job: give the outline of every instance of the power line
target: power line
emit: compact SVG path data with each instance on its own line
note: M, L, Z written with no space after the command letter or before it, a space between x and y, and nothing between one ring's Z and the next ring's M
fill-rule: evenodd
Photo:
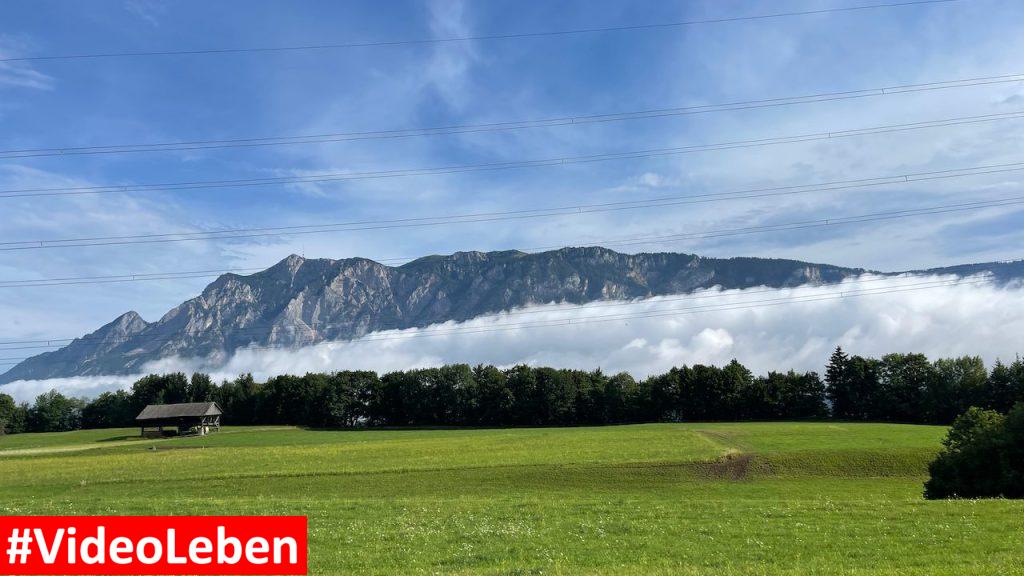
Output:
M199 140L153 143L138 143L86 146L70 146L0 150L0 159L111 154L147 152L160 152L323 143L379 139L390 139L580 125L775 107L959 88L1011 83L1024 81L1024 73L1012 74L844 91L683 107L664 108L591 115L582 115L511 121L416 128L285 136Z
M75 338L54 338L30 340L4 341L0 342L0 346L28 344L43 344L39 348L46 348L62 346L73 341L84 342L94 340L102 343L130 341L134 337L121 337L111 339L86 335ZM698 300L718 298L728 296L721 293L695 295L689 293L676 295L658 296L659 303L683 300ZM585 304L590 307L616 307L637 305L647 303L643 298L619 301L596 301ZM882 274L876 277L864 279L858 279L858 283L870 283L896 280L915 277L912 273L905 272L897 274ZM253 326L232 330L231 335L261 333L278 326L273 323L260 326ZM545 312L543 310L516 309L505 312L494 312L508 316L527 315ZM783 288L763 288L741 289L744 295L775 291ZM349 325L341 323L318 324L318 329L335 328ZM292 323L284 326L288 327L311 328L306 323ZM174 336L148 338L147 341L164 341ZM402 329L398 322L393 322L394 326L388 329ZM15 349L21 348L0 348L0 352ZM30 346L26 348L37 348L36 346ZM799 285L788 288L799 288Z
M631 314L613 314L574 320L570 318L502 325L495 327L475 327L426 329L413 327L399 330L416 329L412 334L399 334L373 333L356 339L344 340L311 341L297 346L325 343L357 343L439 336L484 333L536 328L553 327L620 321L701 313L763 308L795 303L817 302L865 296L917 291L957 285L972 286L990 284L989 279L968 280L935 280L900 286L848 290L803 296L791 296L730 304L713 304L667 310L657 310ZM269 349L286 351L289 347L251 345L237 348L236 351ZM174 338L140 339L144 342L166 341ZM622 303L622 305L650 304L642 300ZM516 312L498 314L494 316L511 315ZM708 297L726 296L720 293ZM5 348L5 350L15 350L23 348ZM65 365L71 362L55 363Z
M340 232L347 232L435 226L555 217L736 200L781 196L814 192L843 190L1013 172L1024 170L1024 162L1017 162L928 172L908 173L892 176L825 182L816 184L749 189L730 192L661 197L645 200L573 205L549 208L494 212L485 212L385 220L372 220L279 227L239 228L199 232L169 233L119 236L100 236L45 240L0 241L0 251L14 251L60 248L164 243L209 240L225 240L275 236L288 236ZM975 209L1016 203L1020 196L995 200L937 206L918 210L954 209ZM861 215L866 218L889 216L893 213L885 212ZM836 218L830 221L839 224L844 218ZM820 222L816 220L800 224Z
M86 336L77 338L14 341L0 342L0 346L8 346L14 344L43 344L38 346L4 347L0 351L25 349L63 347L63 343L97 341L97 343L120 343L138 340L133 337L103 338ZM657 304L665 302L726 298L732 295L722 292L699 295L686 294L660 299ZM647 299L624 301L611 301L587 304L587 306L600 308L643 305L652 303ZM241 328L231 331L230 336L255 334L259 336L278 325L269 325ZM515 316L542 313L547 311L540 309L523 309L493 313L502 316ZM896 286L887 288L904 288L941 283L960 282L955 279L941 279ZM760 288L742 291L743 295L777 291L786 288L795 289L808 287L804 286L773 288ZM173 340L178 336L148 336L137 339L143 342L161 342ZM888 276L866 279L858 282L865 283L912 277L905 274L897 276ZM304 329L312 328L303 322L283 326ZM385 330L403 330L415 327L397 325ZM322 325L318 328L348 326L345 324L337 323ZM866 289L869 290L880 290L888 287ZM446 331L450 329L440 329Z
M340 173L326 173L314 175L245 179L189 181L145 184L12 189L0 191L0 198L70 195L77 194L122 193L260 186L420 176L568 165L619 160L650 158L702 152L760 147L774 145L817 141L963 125L968 125L1024 118L1024 110L1015 112L951 118L919 122L785 136L623 152L529 160L364 172Z
M152 273L134 273L110 275L66 277L20 280L0 280L0 288L10 288L56 286L84 284L97 284L144 281L203 278L207 278L229 273L237 273L241 274L261 271L267 267L260 268L254 267L252 268L234 268L207 270Z
M815 302L861 296L915 291L957 285L977 285L990 284L989 280L962 281L957 279L924 283L922 285L892 289L874 289L842 291L828 295L814 295L806 297L791 297L763 300L736 306L731 305L701 306L660 312L633 314L616 314L580 320L549 321L551 326L559 326L658 317L672 316L689 313L696 311L707 312L749 309L789 303ZM422 336L418 333L410 335L382 335L378 337L368 336L358 340L362 341L370 341L420 337L431 335L443 335L519 329L545 326L541 324L524 324L504 326L497 329L486 328L470 330L442 329L428 332Z
M641 237L600 242L603 246L630 246L654 244L661 244L686 240L719 238L759 233L780 232L898 219L920 216L960 212L1024 204L1024 195L1002 199L935 206L832 218L823 218L775 224L713 230L703 232ZM525 252L543 251L564 247L561 245L548 245L550 246L522 249ZM31 283L17 285L2 285L0 288L31 287ZM391 258L382 261L398 261L406 259ZM192 278L210 277L197 275ZM177 279L175 278L153 278L157 279Z
M798 11L670 22L546 31L464 36L457 37L334 43L268 47L253 47L177 50L93 53L16 57L0 58L0 62L48 61L157 56L210 55L217 54L287 52L340 49L420 45L492 40L504 40L643 30L667 29L697 25L716 24L857 11L949 3L962 0L918 0L911 1Z

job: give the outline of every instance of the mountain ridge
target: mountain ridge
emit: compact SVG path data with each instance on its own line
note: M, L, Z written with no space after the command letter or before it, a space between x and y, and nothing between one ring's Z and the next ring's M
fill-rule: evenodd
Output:
M379 330L421 327L446 321L464 321L481 315L550 302L581 304L601 300L619 300L688 293L713 286L732 289L760 286L778 288L812 284L831 284L872 271L796 260L743 257L721 259L674 252L625 254L599 247L577 247L534 253L516 251L470 252L425 256L398 266L388 266L365 258L307 259L293 254L264 270L250 275L223 274L206 286L201 293L166 312L158 321L148 322L131 311L60 349L28 358L0 375L0 384L18 380L137 372L147 362L171 355L225 359L237 349L250 345L284 347L355 338ZM1000 283L1024 278L1024 261L974 264L917 271L909 273L967 275L990 272Z

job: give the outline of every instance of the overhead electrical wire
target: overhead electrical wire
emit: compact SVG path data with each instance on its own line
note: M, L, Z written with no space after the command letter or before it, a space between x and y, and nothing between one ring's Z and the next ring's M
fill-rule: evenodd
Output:
M102 343L121 342L133 339L132 337L110 338L87 336L71 338L53 338L29 340L0 341L0 347L4 346L28 344L42 344L41 348L62 346L73 341L84 342L96 340ZM914 278L921 275L911 272L893 274L864 271L860 276L856 276L858 283L863 284ZM658 303L680 301L714 299L729 296L723 292L707 294L698 294L692 293L672 295L651 296L658 299ZM640 305L650 302L650 298L642 299L595 301L584 304L590 308L605 308ZM743 295L777 291L783 289L791 289L823 286L833 284L838 286L841 282L827 283L774 288L762 287L746 289L728 289L741 291ZM279 326L274 324L268 324L261 326L250 326L230 331L232 335L258 334ZM535 309L526 308L492 313L506 316L513 316L545 313L544 309ZM320 330L350 325L338 323L319 324L314 326L305 323L285 325L285 326ZM146 341L161 341L171 337L151 339ZM15 349L21 348L0 348L0 352ZM406 329L396 325L387 329ZM869 278L860 278L867 275L873 275Z
M964 0L914 0L909 1L869 4L865 5L751 15L700 19L682 21L544 31L472 35L452 37L314 44L282 46L139 51L104 52L11 57L0 58L0 62L26 62L164 56L188 56L221 54L287 52L340 49L423 45L477 41L520 39L643 30L667 29L698 25L727 23L880 9L953 3Z
M133 337L106 338L85 336L76 338L9 341L0 342L0 351L39 348L49 348L61 346L74 341L83 342L94 340L100 343L117 343L137 340ZM658 298L657 304L667 302L724 298L732 295L724 292L718 292L710 294L684 294ZM585 304L589 307L615 307L651 304L650 299L635 299L626 301L601 301ZM233 330L228 334L237 335L262 334L278 326L270 325L246 327ZM859 280L860 283L878 282L914 278L913 274L903 273L898 275L888 275ZM781 288L756 288L748 290L740 290L743 295L777 291L784 289L798 289L818 286L801 285ZM494 312L493 315L514 316L544 313L544 309L519 309L503 312ZM283 326L300 328L306 331L316 331L332 327L346 326L340 323L313 326L303 323ZM940 283L961 282L963 279L941 279L915 282L911 284L894 286L899 288ZM178 336L149 336L139 339L142 342L158 342L171 340ZM7 347L15 344L42 344L38 346L28 346L17 348ZM413 328L408 326L395 326L386 330L402 330ZM989 280L978 280L984 282Z
M724 311L742 309L749 309L781 304L811 302L849 298L858 296L907 292L958 285L983 285L992 283L989 279L968 280L956 279L948 280L932 281L895 288L855 290L845 290L826 295L811 295L804 297L788 297L750 302L745 302L738 305L721 305L701 306L663 311L657 311L633 314L616 314L580 319L550 320L548 325L559 326L680 315L696 311ZM360 342L422 337L433 335L445 335L497 331L487 327L473 329L447 329L427 330L417 329L417 333L408 335L372 334L359 338ZM522 323L503 326L499 329L513 330L522 328L541 327L537 324Z
M759 233L780 232L880 221L989 208L1024 204L1024 196L1009 199L901 210L847 217L828 218L740 228L724 229L693 233L628 238L617 240L595 240L587 243L614 247L664 244L688 240L717 238ZM155 280L191 279L216 277L226 273L259 272L266 268L246 268L214 271L156 273L74 277L51 279L0 281L0 288L23 288ZM528 253L557 249L565 245L551 245L540 247L518 249ZM396 258L373 259L378 263L409 262L415 258Z
M156 143L137 143L87 146L67 146L0 150L0 159L47 157L59 157L147 152L162 152L322 143L380 139L391 139L581 125L764 108L863 98L988 85L1015 83L1024 81L1024 73L1001 75L834 92L693 106L652 109L614 113L568 116L537 119L374 131L344 132L302 135L180 141Z
M724 201L751 199L818 192L843 190L1013 172L1024 170L1024 162L1016 162L928 172L908 173L892 176L833 181L807 185L768 187L719 193L662 197L644 200L572 205L552 208L470 213L384 220L373 220L274 227L233 228L209 231L112 236L96 236L46 240L42 239L9 241L0 242L0 251L18 251L44 249L164 243L210 240L227 240L260 237L305 235L312 234L412 228L577 215ZM897 213L951 209L973 209L1017 203L1022 197L1010 197L992 200L936 206ZM871 218L892 215L887 212L861 215L857 218ZM845 218L834 218L827 220L839 224ZM822 220L799 222L799 224L814 224Z
M229 273L236 273L241 274L261 271L266 268L251 267L253 268L235 268L145 273L112 274L93 276L59 277L40 279L12 280L0 280L0 288L11 288L34 287L116 283L125 282L207 278Z
M180 147L185 146L220 147L287 144L292 143L306 143L316 138L315 142L333 140L324 140L324 138L361 139L391 137L403 137L423 135L429 135L433 133L452 133L456 130L472 131L502 129L514 129L556 124L562 122L567 124L593 122L604 122L646 117L655 117L665 115L690 114L722 110L738 109L737 106L761 107L793 104L820 98L838 99L843 98L853 98L887 94L882 88L880 93L861 94L849 93L844 94L836 93L798 97L794 97L784 102L776 98L774 102L762 101L672 109L654 110L619 114L582 117L573 117L513 123L499 128L497 124L483 125L471 125L450 127L371 133L351 133L309 136L264 138L260 139L205 141L153 144L137 144L121 145L113 149L109 146L66 149L45 149L0 151L0 158L9 157L25 157L29 154L37 156L71 154L103 154L124 152L183 149L195 149ZM139 56L199 54L208 54L234 52L255 52L284 51L358 47L363 46L385 46L405 44L420 44L477 40L499 39L562 35L629 30L659 28L700 24L728 22L847 11L891 7L954 2L959 0L918 0L918 1L861 6L748 16L669 23L560 31L523 33L486 36L363 43L280 47L151 52L135 52L46 56L0 59L0 61L50 60ZM910 125L901 125L860 130L791 137L786 141L809 141L824 136L828 138L901 130L916 129L957 124L990 121L998 119L1010 119L1020 117L1021 113L1013 115L988 115L984 117L963 118ZM859 221L867 216L877 216L885 214L895 218L898 213L903 215L925 213L920 211L949 210L972 209L982 203L967 203L965 204L910 210L835 219L834 223ZM576 157L556 159L559 164L600 161L611 159L638 157L631 153L621 153L582 157ZM613 315L609 317L590 318L575 322L582 323L609 321L626 318L640 318L660 315L688 313L685 310L695 310L709 307L697 307L693 309L675 310L658 314L649 313L638 315ZM1002 79L986 78L974 83L966 84L961 81L952 81L960 84L947 86L915 87L905 86L905 91L931 90L989 83L1018 81L1020 79ZM766 145L770 143L785 143L771 139L758 141L746 141L709 145L704 149L725 149L750 145ZM697 151L695 147L652 150L642 151L638 153L660 155ZM781 226L808 225L813 222L805 222L723 231L721 233L735 233L755 229L777 229ZM353 177L370 178L398 176L392 171L387 171L388 176L382 176L386 172L346 175L345 180ZM924 288L904 288L877 292L857 291L841 293L839 297L845 297L870 293L884 293ZM494 163L485 168L481 165L442 168L441 170L498 169ZM532 165L545 165L552 160L525 161L523 168ZM535 325L537 327L573 323L572 320L567 320ZM437 173L434 169L416 169L405 175L413 175L426 172ZM795 301L816 301L822 299L819 295L812 300L791 298L782 300ZM516 329L529 326L524 324L502 327L500 329ZM1020 199L1001 199L1002 204L985 203L985 205L1004 205L1008 202ZM142 273L137 279L145 279L155 275ZM189 188L173 188L176 189L192 189L196 183L184 183ZM742 306L721 309L737 309L750 307L749 303ZM181 186L183 182L157 186ZM152 189L150 185L139 185L141 189ZM0 195L14 198L14 194L7 196L8 191L0 193ZM629 305L644 302L614 304L610 305ZM101 193L92 187L88 193ZM515 167L503 162L501 167ZM691 235L674 235L671 237L685 237ZM78 192L79 188L65 190ZM473 330L466 333L474 333L482 330ZM642 241L642 239L634 239L630 242ZM953 177L974 174L959 174ZM427 335L424 330L419 336ZM172 274L192 274L191 272ZM941 285L947 285L951 282L947 281ZM455 332L451 330L440 334ZM3 357L4 361L13 359ZM245 185L265 185L261 184L244 184ZM51 193L56 190L44 190ZM126 191L122 189L109 191ZM764 304L771 301L760 301ZM32 194L18 194L18 196ZM136 275L131 276L136 280ZM437 225L433 223L425 225ZM301 180L307 182L311 180Z
M492 326L479 326L434 329L415 327L398 328L393 330L415 330L415 332L404 334L390 334L378 332L347 340L317 340L314 335L309 342L297 345L302 346L325 343L357 343L436 336L471 334L534 328L552 327L681 315L696 313L752 309L793 303L816 302L863 296L917 291L959 285L972 286L990 284L990 279L965 279L958 278L926 281L896 286L860 289L856 288L802 296L791 296L725 304L713 304L629 314L622 313L589 317L581 319L559 319ZM496 318L524 313L548 312L548 310L520 310L488 315ZM286 350L290 348L279 346L249 346L240 346L237 350L256 349L269 349ZM5 347L0 350L14 350L63 346L63 344L49 344L41 346ZM160 338L140 338L138 343L167 341L177 338L175 336ZM621 306L652 304L648 299L616 303ZM715 294L692 297L692 299L717 298L733 295L720 292ZM300 326L315 332L315 328L304 324ZM64 342L72 339L44 341L47 342ZM270 327L259 327L260 331L265 333ZM799 289L807 286L787 287L787 289ZM233 335L247 329L241 329L228 334ZM0 345L21 343L12 341ZM776 289L760 290L760 292L771 291ZM123 341L135 341L129 337ZM684 295L680 300L688 299Z
M923 85L911 85L892 87L875 92L856 91L844 93L831 93L778 99L671 109L652 110L614 114L534 120L507 123L485 124L362 133L343 133L307 136L291 136L247 139L221 140L104 146L11 150L0 151L0 158L86 154L106 154L130 152L184 150L200 148L214 148L309 143L378 138L390 138L468 132L516 129L570 124L602 122L741 109L748 107L780 106L833 99L842 99L884 95L902 89L907 92L911 91L932 90L995 83L1012 82L1021 80L1020 74L1013 77L992 77ZM326 174L323 180L309 180L318 176L305 177L301 180L265 179L137 185L130 190L123 186L89 187L0 191L0 198L45 195L191 189L210 187L239 186L255 186L275 184L406 176L567 164L679 154L698 151L717 150L816 140L964 124L969 124L1024 117L1024 112L959 118L928 122L776 138L674 148L668 148L611 154L524 161L519 163L498 163L432 168L346 174ZM676 27L695 25L732 22L883 8L956 2L963 0L919 0L904 2L892 3L735 17L640 25L539 32L409 40L293 46L233 48L219 49L140 52L121 52L0 58L0 62L91 59L125 57L237 53L246 52L273 52L442 43L478 40L494 40L537 37ZM580 319L551 320L532 324L526 323L492 327L473 327L467 330L449 329L429 330L419 329L413 334L396 335L382 334L375 338L373 334L357 339L361 342L438 335L463 334L582 324L695 313L699 312L747 309L799 302L812 302L842 298L928 289L957 284L968 285L987 283L988 280L965 281L961 280L940 280L891 288L849 290L830 295L811 295L804 297L788 297L735 304L702 306L664 311L651 311L639 314L617 314ZM1010 198L877 213L857 216L752 227L728 229L701 233L663 236L658 241L670 238L677 239L693 237L716 237L708 234L727 235L757 231L789 230L817 226L870 221L984 208L988 207L1013 205L1024 202L1024 196ZM145 242L214 239L205 237L166 239L169 234L126 237L113 237L51 241L56 242L85 241L94 242L98 240L117 239L145 240ZM330 232L340 230L300 230L275 228L271 229L239 229L192 234L229 234L234 232L250 230L263 230L258 235L273 235ZM650 200L651 204L627 203L616 203L621 205L634 204L627 207L606 205L588 205L576 207L580 209L593 207L595 211L620 210L661 206ZM403 225L428 226L452 223L487 221L491 220L464 220L477 215L461 215L441 218L462 218L458 222L436 222L411 224L403 221L385 221L392 223L403 222ZM566 214L530 214L538 211L520 211L515 217L510 213L498 213L505 219L528 217L558 216ZM931 173L921 180L960 177L995 172L972 172L954 175ZM888 179L884 182L852 184L843 187L848 188L897 183ZM0 287L18 287L11 283L27 286L33 285L23 283L32 281L0 281ZM643 301L608 303L607 306L626 306L650 303ZM997 173L1021 169L1019 164L1012 168L1005 165L984 168L998 168ZM158 273L131 275L132 279L144 280L158 275ZM55 281L91 279L98 280L103 277L81 277L77 278L51 279ZM506 315L536 313L541 311L521 310L501 314ZM621 242L644 243L651 239L633 238ZM668 300L700 299L705 296L682 296ZM181 275L209 273L213 271L197 271L195 272L167 273ZM341 226L364 225L364 222L320 226ZM7 247L0 250L30 249L23 247ZM746 192L782 191L781 188ZM60 246L37 246L42 247L67 247L75 244L64 244ZM20 242L6 242L1 245L24 244ZM252 346L248 348L276 348L265 346ZM16 358L0 358L5 363ZM748 196L736 196L728 199L740 199ZM496 217L492 214L479 215L491 218ZM124 276L107 276L107 280ZM241 236L229 235L224 238L236 238ZM12 350L18 348L0 348L0 350ZM305 226L293 228L310 228L316 226ZM957 84L937 86L933 84ZM0 345L19 343L15 341ZM716 201L712 200L690 200L695 201ZM293 230L285 232L279 230Z
M328 173L300 176L221 180L203 180L142 184L125 184L93 186L32 188L0 190L0 199L7 198L109 193L124 193L242 187L373 179L447 174L580 164L598 162L671 156L699 152L761 147L773 145L820 141L868 135L902 132L962 125L968 125L1024 118L1024 110L1014 112L950 118L919 122L878 126L866 128L819 132L796 135L634 151L518 161L496 162L435 167L344 173Z

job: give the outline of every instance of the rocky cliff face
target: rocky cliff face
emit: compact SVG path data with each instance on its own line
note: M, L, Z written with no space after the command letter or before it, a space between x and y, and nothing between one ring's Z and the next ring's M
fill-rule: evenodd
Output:
M777 287L834 283L865 271L789 260L747 258L717 259L674 253L628 255L595 247L565 249L535 254L512 251L484 253L468 252L422 258L394 268L367 259L306 259L292 255L267 270L247 276L227 274L212 282L200 295L167 312L160 320L149 324L132 311L59 350L29 358L0 376L0 382L81 375L135 373L147 362L171 355L227 358L236 349L250 345L287 347L329 340L355 338L374 331L425 326L450 320L461 321L481 315L534 304L561 302L580 304L597 300L639 298L670 294L682 294L717 285L724 288ZM1006 278L1024 275L1021 263L985 265L972 265L963 271L977 273L997 267Z

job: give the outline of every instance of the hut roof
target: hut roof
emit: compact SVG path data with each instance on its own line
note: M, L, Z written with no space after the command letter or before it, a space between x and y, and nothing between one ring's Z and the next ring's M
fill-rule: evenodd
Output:
M222 411L216 402L200 402L198 403L162 404L146 406L136 419L137 421L156 420L172 418L182 418L221 415Z

